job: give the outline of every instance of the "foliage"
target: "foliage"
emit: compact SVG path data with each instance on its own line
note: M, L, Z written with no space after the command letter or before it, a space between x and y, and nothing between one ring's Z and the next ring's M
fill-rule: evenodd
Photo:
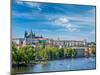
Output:
M29 63L31 61L35 60L35 52L34 48L33 48L30 46L25 46L18 48L16 47L14 43L12 43L12 59L13 63L19 64L20 62L23 63Z
M39 61L43 60L41 61L45 60L43 61L58 59L66 58L70 58L75 57L77 53L75 49L71 48L65 48L51 47L44 47L44 43L40 44L37 46L39 47L33 48L33 47L28 45L24 46L22 46L18 48L17 47L15 43L12 43L12 59L13 63L19 64L20 63L30 63L32 60L32 62L36 61L34 62ZM41 46L39 46L39 45L43 45Z

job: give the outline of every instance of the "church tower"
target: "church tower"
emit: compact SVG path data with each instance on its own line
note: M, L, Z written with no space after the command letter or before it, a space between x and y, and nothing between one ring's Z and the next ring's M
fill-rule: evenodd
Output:
M25 29L24 38L27 38L28 34L26 30Z
M31 29L29 36L31 38L33 38L33 33Z

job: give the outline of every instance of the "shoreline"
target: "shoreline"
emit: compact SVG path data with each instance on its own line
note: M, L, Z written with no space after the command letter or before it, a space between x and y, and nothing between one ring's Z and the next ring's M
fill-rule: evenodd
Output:
M20 66L18 67L22 66L25 67L37 64L45 64L49 61L53 61L56 60L54 61L58 60L71 59L84 58L97 57L95 56L90 56L86 57L82 56L84 57L80 57L68 58L56 59L51 60L47 60L35 61L31 63L29 63L25 64L27 63L22 64L24 63L18 64L12 64L12 68L16 67Z

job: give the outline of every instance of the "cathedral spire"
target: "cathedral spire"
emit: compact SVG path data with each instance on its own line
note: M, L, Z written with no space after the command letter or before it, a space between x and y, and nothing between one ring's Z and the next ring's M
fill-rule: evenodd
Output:
M26 38L28 33L27 32L25 29L24 38Z
M32 28L29 35L32 39L33 37L33 35Z

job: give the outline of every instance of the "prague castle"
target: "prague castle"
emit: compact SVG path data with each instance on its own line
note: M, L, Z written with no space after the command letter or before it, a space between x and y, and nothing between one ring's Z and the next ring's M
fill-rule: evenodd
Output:
M32 29L29 33L26 31L25 30L24 37L22 38L13 38L12 41L16 43L18 46L23 45L30 45L35 47L36 44L40 42L47 44L49 44L53 46L58 46L59 48L70 47L86 47L87 45L87 41L85 40L61 40L59 39L55 40L48 38L44 38L42 35L38 36L34 33L33 34Z

